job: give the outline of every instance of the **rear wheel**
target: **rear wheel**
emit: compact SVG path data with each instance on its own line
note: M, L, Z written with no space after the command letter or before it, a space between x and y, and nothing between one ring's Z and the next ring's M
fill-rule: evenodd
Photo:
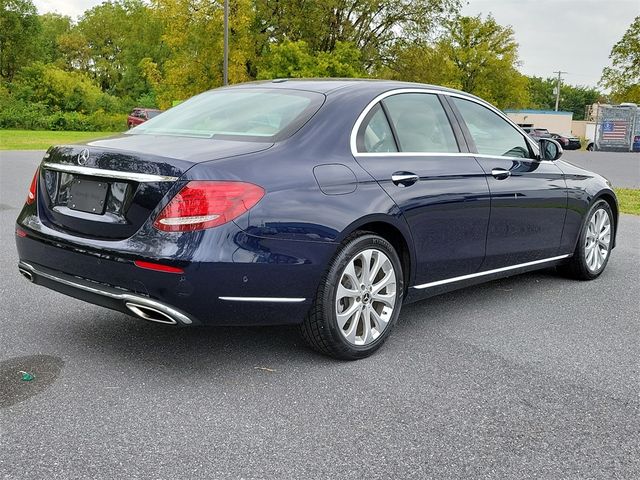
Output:
M612 244L614 229L612 210L605 200L598 200L591 208L585 219L574 255L568 263L559 267L560 272L570 277L582 280L589 280L597 278L604 270L607 265Z
M392 245L380 236L365 232L357 232L345 240L341 248L331 263L319 286L314 304L301 327L302 335L311 347L325 354L338 358L351 360L367 357L377 350L387 338L398 317L402 303L403 283L402 267L397 253Z
M593 151L594 149L594 145L593 143L589 143L587 146L586 150L589 151Z

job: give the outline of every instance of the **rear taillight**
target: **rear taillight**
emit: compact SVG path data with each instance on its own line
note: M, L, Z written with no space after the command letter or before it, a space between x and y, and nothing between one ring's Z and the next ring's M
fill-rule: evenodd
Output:
M39 168L38 168L35 173L31 183L26 201L26 205L30 205L34 203L36 199L37 189L37 184L39 173Z
M264 189L256 185L244 182L226 181L191 181L181 189L164 208L154 222L154 227L162 231L179 232L200 230L218 226L226 223L238 217L256 205L264 195Z

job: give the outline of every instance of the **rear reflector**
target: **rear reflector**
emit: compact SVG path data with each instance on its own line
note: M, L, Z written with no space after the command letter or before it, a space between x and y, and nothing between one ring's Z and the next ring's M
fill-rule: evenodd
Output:
M141 268L146 269L168 273L173 273L180 274L184 273L184 270L180 268L145 261L137 260L133 262L137 267Z
M162 231L174 232L195 231L218 226L233 220L249 210L259 202L264 195L264 189L251 183L231 181L191 181L181 189L164 208L154 222L154 227Z
M27 232L21 228L17 227L15 231L16 235L22 238L28 237L27 236Z
M26 204L29 205L33 204L35 202L37 190L37 182L39 174L39 168L37 168L31 183L26 201Z

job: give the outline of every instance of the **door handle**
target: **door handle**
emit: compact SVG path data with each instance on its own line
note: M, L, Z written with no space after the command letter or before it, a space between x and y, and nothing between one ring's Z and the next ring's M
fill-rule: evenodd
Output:
M409 172L394 172L391 177L392 182L396 185L409 186L415 183L419 180L419 176L413 173Z
M493 168L491 171L491 175L497 179L500 180L505 179L511 176L511 171L505 169L499 168Z

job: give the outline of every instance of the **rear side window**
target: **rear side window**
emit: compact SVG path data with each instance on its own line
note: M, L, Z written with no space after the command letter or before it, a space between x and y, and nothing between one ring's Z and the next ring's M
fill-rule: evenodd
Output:
M380 104L376 104L366 117L363 123L358 140L358 152L398 152L392 131L385 114Z
M428 152L433 153L454 153L460 151L453 131L445 112L437 96L432 94L414 93L395 94L385 99L383 103L387 110L396 132L400 151L412 153Z
M530 150L524 136L505 120L489 109L477 103L452 96L451 99L460 112L476 145L477 152L484 155L514 157L519 158L531 158Z

